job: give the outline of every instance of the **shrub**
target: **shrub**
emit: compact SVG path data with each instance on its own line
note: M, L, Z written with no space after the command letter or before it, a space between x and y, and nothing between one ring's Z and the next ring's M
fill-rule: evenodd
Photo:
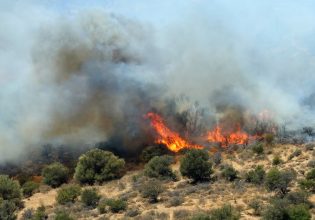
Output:
M245 178L247 182L249 182L255 184L262 184L264 181L265 176L265 172L263 166L259 165L255 167L256 168L252 170L247 173L246 174Z
M140 213L139 209L135 208L130 208L132 209L128 209L125 214L125 216L130 217L134 217L139 215Z
M144 170L144 174L149 177L163 179L167 178L176 179L176 177L174 173L172 171L170 167L171 163L173 162L173 158L170 156L155 156L147 163Z
M21 193L20 186L18 182L11 179L6 175L0 175L0 199L3 200L8 200L12 201L17 205L19 205L21 201Z
M56 163L53 163L45 167L42 172L43 180L44 183L51 186L55 188L58 187L64 183L66 183L68 179L69 171L65 166L60 163Z
M180 165L180 171L182 175L191 178L195 181L198 181L205 180L209 179L211 174L212 174L212 165L209 161L209 156L207 151L195 149L191 149L193 150L189 150L181 160Z
M144 198L148 198L150 203L154 203L158 201L158 196L162 191L163 193L163 188L159 180L151 179L144 184L140 190L141 193Z
M315 160L310 160L307 165L308 167L315 168Z
M222 207L217 209L212 210L210 214L210 220L236 220L240 219L240 213L233 208L230 204L227 204Z
M306 179L311 180L315 180L315 168L313 169L312 169L307 173L306 178Z
M222 156L220 152L216 152L213 156L213 161L215 165L219 165L220 164L222 160Z
M279 156L280 155L277 155L273 158L272 163L274 165L278 165L282 163L282 161Z
M309 194L307 192L303 191L299 191L295 192L289 192L289 193L285 195L284 199L286 199L290 204L297 205L303 204L304 205L307 207L311 207L311 204L309 200L308 199Z
M276 168L272 168L267 174L265 184L268 190L273 191L275 191L282 195L286 194L288 190L289 185L294 178L294 174L292 172L288 171L280 171Z
M15 220L16 218L16 212L18 208L14 201L10 200L2 200L1 198L0 203L0 219L9 220Z
M48 216L47 216L45 207L43 206L41 206L37 208L32 219L33 220L43 220L47 219Z
M274 134L270 133L264 135L264 139L266 143L266 144L271 145L274 141Z
M250 200L249 207L252 208L254 211L254 215L258 215L257 216L261 215L262 211L262 205L260 201L258 200L252 200L251 202Z
M311 219L311 215L308 209L308 208L301 204L299 205L291 206L288 210L288 215L290 220L309 220Z
M124 201L120 199L109 199L107 200L106 201L106 205L110 207L111 212L116 213L120 212L121 211L126 210L127 206L127 203Z
M313 192L314 194L315 190L315 181L313 180L303 179L305 180L301 180L299 183L299 185L302 190L306 190L310 192Z
M28 181L24 183L22 187L22 191L24 196L27 197L28 197L32 196L35 190L39 188L39 184L32 181Z
M292 154L291 153L288 159L289 160L294 159L292 158L297 157L301 155L302 151L300 149L296 149Z
M210 216L209 215L209 214L202 212L198 213L197 213L193 215L190 219L191 220L211 220Z
M168 149L166 147L162 146L149 146L145 148L144 149L140 156L140 158L142 161L147 163L148 162L154 157L157 156L161 156L169 153Z
M58 190L57 194L56 199L59 204L74 203L77 198L80 194L81 193L81 189L79 186L75 185L65 185L67 186L63 186L60 190Z
M31 220L33 218L33 214L34 210L30 208L26 209L22 214L22 220Z
M234 166L229 165L225 165L223 168L222 173L221 173L224 178L229 181L233 181L237 178L238 172L232 167Z
M104 151L100 149L93 149L79 157L79 161L75 169L75 179L79 181L82 184L89 183L87 184L92 184L97 181L98 182L102 182L113 179L118 178L122 176L122 172L124 168L125 162L124 160L117 157L112 153L108 151Z
M288 205L289 205L287 201L282 199L276 199L272 201L270 205L268 205L263 214L263 219L266 220L289 220L289 218L287 210Z
M58 211L58 213L57 211L54 219L57 220L75 220L65 211Z
M183 197L179 196L174 196L176 197L172 197L169 201L169 207L172 207L181 205L184 201Z
M252 146L252 150L255 154L260 155L264 153L264 151L263 144L261 143L257 143Z
M85 206L91 207L93 208L97 207L98 203L100 199L100 197L95 189L85 189L84 191L83 189L81 196L81 200Z

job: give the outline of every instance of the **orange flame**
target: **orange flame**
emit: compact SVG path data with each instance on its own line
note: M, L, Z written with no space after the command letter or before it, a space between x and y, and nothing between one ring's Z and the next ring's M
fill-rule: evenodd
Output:
M149 118L151 122L151 125L157 133L158 135L158 139L157 137L156 143L163 144L165 144L170 151L177 152L181 150L181 149L188 148L195 148L200 149L204 148L202 146L193 144L188 141L184 139L177 133L168 128L165 124L164 121L161 116L155 113L151 112L150 112L146 114L146 118Z
M238 126L237 131L231 133L225 134L223 132L221 127L217 125L213 131L209 131L207 135L207 140L210 142L216 142L221 143L222 146L227 146L231 144L247 144L249 139L249 135L241 130Z

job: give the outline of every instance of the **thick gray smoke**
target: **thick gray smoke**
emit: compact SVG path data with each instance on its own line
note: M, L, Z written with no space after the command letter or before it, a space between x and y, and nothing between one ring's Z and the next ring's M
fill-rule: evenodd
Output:
M278 19L287 16L288 11L268 11L263 4L244 12L240 7L213 2L213 7L207 11L203 9L203 1L193 1L181 9L177 18L165 25L148 24L148 19L143 21L109 13L99 9L85 9L64 15L35 4L11 3L0 5L0 140L0 162L17 158L30 149L46 143L65 144L70 146L94 144L101 141L105 141L116 135L125 140L123 145L137 146L144 139L141 126L143 114L152 109L161 109L165 104L164 99L184 94L192 100L181 103L177 111L184 111L192 106L191 102L198 101L208 112L205 117L220 116L220 106L236 106L255 114L265 111L269 111L277 122L286 124L293 129L308 125L312 127L315 91L314 59L309 43L301 44L313 35L311 29L315 24L309 23L310 30L299 27L303 20L296 22ZM259 9L267 13L264 18L243 20L237 16L240 12L252 18ZM276 21L281 28L276 31L269 27Z

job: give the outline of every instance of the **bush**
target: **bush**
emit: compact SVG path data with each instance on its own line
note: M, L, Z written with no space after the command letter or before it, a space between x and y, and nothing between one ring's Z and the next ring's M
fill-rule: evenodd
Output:
M172 197L169 201L169 207L172 207L182 205L180 204L184 203L184 201L183 197L179 196L174 196L176 197Z
M257 200L252 200L251 202L250 200L249 207L252 208L254 211L254 215L258 216L261 215L262 211L262 207L263 209L261 202Z
M144 174L149 177L154 178L165 179L167 178L176 179L176 177L174 173L172 171L170 167L171 163L173 162L173 158L170 156L155 156L147 163L144 170Z
M159 180L151 179L144 184L140 190L141 193L144 198L148 198L150 203L154 203L158 201L158 196L162 191L163 193L163 188Z
M124 201L120 199L104 199L106 200L101 200L99 204L98 205L98 209L101 214L103 214L107 212L107 209L108 207L110 211L114 213L117 213L123 210L126 210L127 206L127 203Z
M227 204L222 207L211 211L209 220L236 220L240 219L240 213L233 208L230 204Z
M300 149L296 149L292 154L291 153L288 159L289 160L294 159L292 158L297 157L301 155L302 151Z
M264 135L264 139L266 143L266 144L271 145L274 141L275 137L274 139L274 134L270 133Z
M0 175L0 199L3 200L8 200L13 201L18 207L21 201L21 191L20 186L18 182L11 179L6 175Z
M216 152L213 156L213 161L215 165L219 165L220 164L222 160L222 156L220 152Z
M195 181L200 181L209 179L211 174L212 174L212 165L209 161L209 157L208 152L204 150L192 149L193 150L189 150L181 160L180 165L180 171L182 175L191 178Z
M289 220L289 218L287 210L288 205L289 205L287 201L282 199L276 199L272 201L270 205L268 205L263 214L263 219L266 220Z
M65 185L67 186L63 186L60 190L58 190L56 198L57 202L60 204L74 203L81 192L81 188L79 186L75 185Z
M311 169L308 173L307 172L306 179L311 180L315 180L315 169Z
M308 199L309 194L307 192L303 191L298 191L296 192L289 192L289 193L285 195L284 199L286 199L290 204L297 205L303 204L304 205L307 207L311 207L312 205Z
M100 197L95 189L85 189L84 191L83 189L81 196L81 200L85 206L92 207L92 208L96 208L100 199Z
M117 157L112 153L108 151L104 151L100 149L93 149L79 157L79 161L75 169L75 173L74 177L82 184L89 183L87 184L92 184L96 182L102 182L113 179L118 178L122 176L122 172L124 168L125 162L124 160Z
M255 154L260 155L264 153L264 151L263 144L261 143L257 143L252 146L252 150Z
M291 206L288 210L288 215L290 220L309 220L311 219L311 215L308 209L308 208L303 205L299 204L301 205Z
M310 192L313 192L314 194L315 190L315 181L313 180L303 179L305 180L301 180L299 183L299 185L302 190L306 190Z
M53 163L44 168L42 172L43 180L44 183L53 187L54 188L58 187L64 183L66 183L68 180L69 170L65 166L60 163L56 163Z
M278 193L282 195L284 195L288 192L288 188L291 182L294 178L294 174L292 172L288 171L280 171L276 168L272 168L267 174L265 184L268 190L272 191L276 191Z
M282 161L279 156L280 155L277 155L273 158L272 165L276 165L274 166L281 164L282 162Z
M1 198L0 203L0 219L9 220L15 220L16 218L16 212L18 208L14 201L10 200L2 200Z
M32 196L35 190L39 188L39 184L32 181L28 181L24 183L22 187L22 191L24 196L27 197L28 197Z
M255 184L261 184L263 183L265 178L265 174L264 167L261 165L259 165L255 167L256 168L252 170L247 173L246 174L245 178L247 182L249 182Z
M145 148L144 149L141 154L140 157L141 160L146 163L150 161L153 157L157 156L161 156L170 153L168 149L166 147L162 146L149 146Z
M33 220L44 220L48 218L47 213L46 215L46 210L44 206L41 206L37 208L32 219Z
M57 220L75 220L65 211L58 211L58 213L57 211L54 219Z
M130 217L134 217L139 215L140 213L139 209L135 208L130 208L132 209L127 210L125 214L125 216Z
M30 208L26 209L22 214L22 220L31 220L33 218L33 214L34 210Z
M234 181L237 177L238 172L232 167L234 166L229 165L225 165L223 168L222 173L221 173L224 178L229 181Z
M310 160L307 165L308 167L315 168L315 160Z

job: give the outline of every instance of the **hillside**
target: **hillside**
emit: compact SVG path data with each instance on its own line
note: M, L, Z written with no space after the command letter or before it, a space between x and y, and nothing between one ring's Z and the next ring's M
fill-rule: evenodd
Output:
M241 219L261 219L261 216L255 214L250 205L254 200L259 202L262 207L266 207L269 203L270 198L276 194L267 190L264 184L256 185L245 181L245 173L252 169L257 165L262 165L267 173L272 167L277 167L281 170L291 170L295 172L296 178L289 187L290 192L299 191L298 181L305 178L306 172L311 169L311 163L315 158L313 151L310 146L278 145L271 147L265 146L264 152L258 155L250 149L238 149L234 151L222 153L222 158L221 165L214 166L214 172L211 180L207 182L193 183L188 179L181 176L179 169L181 156L176 156L175 162L171 167L178 177L177 181L163 181L164 191L159 195L157 203L149 203L147 199L142 197L138 187L143 180L142 173L142 169L128 172L120 179L109 181L102 184L93 186L103 198L121 198L127 202L127 210L116 213L108 212L101 215L97 209L91 209L84 207L80 201L76 201L74 204L58 205L55 199L58 189L54 189L42 185L39 192L24 200L24 208L19 213L19 219L22 219L22 214L28 209L35 209L41 206L45 206L48 219L54 219L54 211L64 209L75 219L166 219L190 219L190 216L202 212L206 212L220 207L225 204L230 204L241 213ZM228 164L233 166L238 172L238 178L233 181L229 181L221 177L221 168L222 164ZM273 159L277 154L283 162L278 165L273 165ZM313 205L315 201L315 196L310 195L309 200ZM315 209L311 208L312 217L315 217ZM295 152L299 149L301 150L301 154ZM90 186L86 186L82 188L90 188Z

